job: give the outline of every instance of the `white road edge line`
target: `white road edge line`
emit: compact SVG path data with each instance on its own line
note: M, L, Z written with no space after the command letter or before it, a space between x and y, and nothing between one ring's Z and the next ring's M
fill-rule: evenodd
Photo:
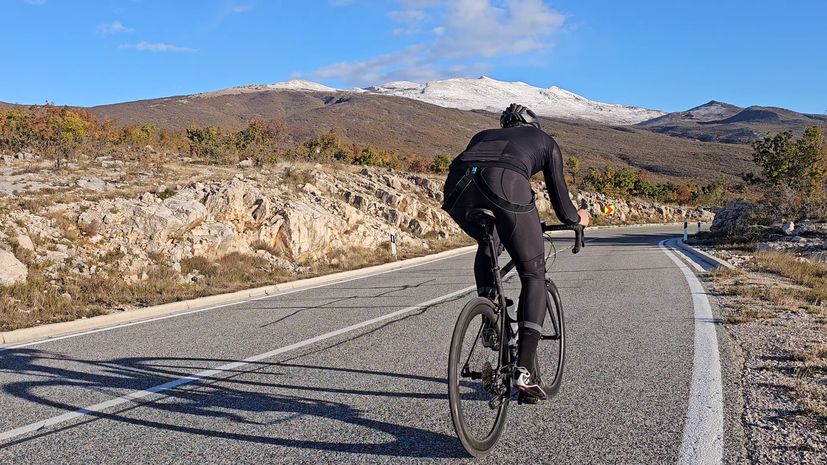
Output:
M693 302L695 323L694 328L694 351L692 375L689 397L689 401L678 460L678 464L721 464L723 459L723 394L720 359L715 325L710 304L703 286L694 273L665 244L668 240L661 240L658 245L682 272L689 286Z
M87 415L98 412L158 393L214 376L223 372L232 370L319 342L387 320L395 318L410 312L441 303L475 290L477 286L470 286L419 304L333 331L280 348L198 373L170 381L166 383L131 393L80 409L0 433L0 442L4 442L22 435L33 432Z
M320 284L281 292L245 300L217 305L185 312L121 324L109 327L101 328L55 337L48 338L23 344L0 347L0 353L8 350L32 346L81 336L139 325L208 311L221 308L239 305L251 302L329 286L341 284L356 280L369 278L388 273L431 264L440 261L468 254L475 251L471 250L463 253L419 263L374 273Z

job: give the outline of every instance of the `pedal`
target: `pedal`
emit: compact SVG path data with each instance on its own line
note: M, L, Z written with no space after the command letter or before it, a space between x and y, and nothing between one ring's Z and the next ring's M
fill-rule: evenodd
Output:
M541 402L541 399L535 396L533 396L520 392L518 395L518 405L522 404L526 404L533 405Z

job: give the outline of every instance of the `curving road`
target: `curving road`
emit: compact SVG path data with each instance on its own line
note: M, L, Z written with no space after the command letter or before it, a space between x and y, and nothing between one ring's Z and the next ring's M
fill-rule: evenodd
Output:
M133 463L137 462L284 463L378 463L471 462L454 435L448 410L445 377L448 345L453 324L472 283L472 253L396 271L182 316L58 340L0 349L0 463ZM678 227L631 227L589 231L589 245L577 256L561 250L550 275L559 286L567 312L568 358L563 388L557 397L542 406L513 406L504 438L484 463L688 463L685 429L709 426L709 420L687 417L692 390L696 324L713 324L698 318L685 271L657 244L680 233ZM723 438L718 437L718 460L728 463L742 460L737 391L727 339L719 333L723 382ZM570 237L558 236L558 249L572 244Z

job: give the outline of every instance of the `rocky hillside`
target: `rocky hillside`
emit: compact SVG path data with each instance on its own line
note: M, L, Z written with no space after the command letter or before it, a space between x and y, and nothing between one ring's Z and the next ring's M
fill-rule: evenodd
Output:
M33 251L35 262L46 264L55 275L69 270L82 274L95 273L104 257L110 257L111 270L131 281L145 278L147 269L162 263L180 271L182 261L194 257L217 259L232 253L254 254L265 258L278 268L291 272L300 271L302 266L320 260L328 260L353 248L375 249L386 247L391 234L397 235L400 248L428 249L428 239L457 234L457 229L440 210L441 183L433 178L395 173L330 169L319 165L304 167L282 166L272 170L217 173L207 168L192 182L174 185L152 184L152 174L142 178L117 169L95 176L83 175L54 177L46 183L30 184L15 180L27 176L12 176L16 197L6 200L23 202L22 207L6 204L7 213L0 220L0 236L8 245ZM137 195L119 195L139 186L147 190ZM62 201L55 191L65 191L73 201ZM112 160L98 160L102 167L111 164ZM51 194L38 194L37 190L48 190Z

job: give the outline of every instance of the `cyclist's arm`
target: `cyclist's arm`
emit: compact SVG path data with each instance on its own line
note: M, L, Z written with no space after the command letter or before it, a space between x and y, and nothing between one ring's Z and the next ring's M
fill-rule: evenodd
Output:
M576 208L572 203L569 197L569 192L565 182L562 155L557 143L552 140L543 166L543 173L546 186L552 206L558 219L565 224L577 224L581 222L581 217Z

